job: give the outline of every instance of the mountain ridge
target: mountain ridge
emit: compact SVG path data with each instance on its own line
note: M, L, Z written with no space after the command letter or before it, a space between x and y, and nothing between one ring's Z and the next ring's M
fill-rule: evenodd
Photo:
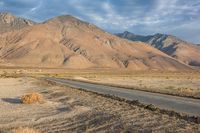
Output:
M5 33L0 36L0 57L2 62L16 66L32 66L43 67L66 68L80 69L97 68L126 69L131 70L190 70L192 69L187 65L186 65L156 49L141 42L134 42L122 39L106 32L94 25L76 18L68 15L65 15L52 18L42 23L37 24L24 28L10 32Z
M200 67L200 50L198 46L194 44L187 42L176 37L172 35L162 34L158 33L153 35L141 36L143 35L137 35L127 31L123 32L125 33L117 33L116 35L122 38L128 39L132 41L140 41L148 44L167 54L172 57L177 59L187 64L192 66L196 66Z
M26 19L19 17L17 17L8 12L0 12L0 24L1 30L0 28L0 33L10 32L11 31L18 30L25 27L34 25L35 24L37 23L31 20L27 19Z

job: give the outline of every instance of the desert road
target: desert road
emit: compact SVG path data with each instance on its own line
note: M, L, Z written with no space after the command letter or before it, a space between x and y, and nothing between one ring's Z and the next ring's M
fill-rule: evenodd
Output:
M93 83L89 83L78 81L64 79L58 78L44 78L47 80L51 81L70 86L71 87L84 89L90 91L99 93L103 94L107 94L112 95L129 100L140 100L138 101L144 104L152 104L162 109L172 110L177 112L184 113L191 115L200 116L200 99L195 99L183 97L173 96L163 94L147 92L143 91L126 89L119 87L113 87L106 85L101 85Z

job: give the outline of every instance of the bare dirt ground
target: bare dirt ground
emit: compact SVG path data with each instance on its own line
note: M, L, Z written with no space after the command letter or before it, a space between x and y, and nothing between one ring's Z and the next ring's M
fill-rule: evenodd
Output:
M67 87L50 84L46 82L41 81L31 78L5 78L0 80L0 132L5 133L14 128L21 127L28 127L37 129L41 132L198 132L200 131L200 125L165 115L148 110L139 107L115 100L107 98L88 92L86 92ZM32 92L37 92L43 95L45 100L44 104L31 104L29 105L20 103L19 99L22 95Z

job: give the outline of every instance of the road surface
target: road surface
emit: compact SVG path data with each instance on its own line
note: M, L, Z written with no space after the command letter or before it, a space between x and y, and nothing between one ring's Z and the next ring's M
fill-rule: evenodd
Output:
M183 97L173 96L164 94L154 93L136 90L125 89L121 87L113 87L106 85L101 85L93 83L89 83L78 81L64 79L58 78L44 78L47 80L56 82L62 84L67 85L71 87L84 89L90 91L99 93L103 94L107 94L112 95L129 100L140 100L138 101L144 104L152 104L162 109L172 110L177 112L184 113L191 115L200 116L200 99L195 99Z

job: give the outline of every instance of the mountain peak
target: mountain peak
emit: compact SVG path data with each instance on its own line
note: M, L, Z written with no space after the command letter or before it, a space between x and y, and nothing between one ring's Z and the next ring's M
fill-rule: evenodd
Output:
M11 23L15 21L16 22L26 23L28 25L32 25L36 23L37 22L31 21L33 20L26 19L19 17L15 16L9 12L0 12L0 23L4 22L5 23Z
M135 34L128 31L124 31L125 32L122 34L126 35L130 35L128 34L134 35L135 35Z
M136 35L132 33L129 32L129 34L116 34L120 37L128 39L134 41L140 41L148 44L154 47L171 56L189 65L194 66L200 66L200 56L199 51L200 49L191 43L185 41L180 39L175 36L166 34L157 33L153 35L146 36Z
M16 18L15 16L8 12L1 12L0 15L0 21L2 21L4 23L9 23L13 22Z
M56 19L62 22L68 21L71 20L77 20L75 21L79 20L73 16L69 15L63 15L53 18Z
M9 12L0 12L0 16L15 16L13 15Z
M155 36L162 36L167 34L156 33L156 34L153 35Z
M19 17L17 17L12 14L8 12L0 12L0 28L1 26L0 33L10 32L8 31L17 30L23 28L27 26L31 26L35 24L36 23L30 20Z
M70 15L60 15L62 16L55 17L48 20L43 23L59 23L63 24L68 23L77 23L84 22L75 17Z
M15 16L13 15L9 12L0 12L0 16L4 16L8 15L11 16Z
M126 34L131 34L129 33L134 34L128 31L124 31L123 33Z

